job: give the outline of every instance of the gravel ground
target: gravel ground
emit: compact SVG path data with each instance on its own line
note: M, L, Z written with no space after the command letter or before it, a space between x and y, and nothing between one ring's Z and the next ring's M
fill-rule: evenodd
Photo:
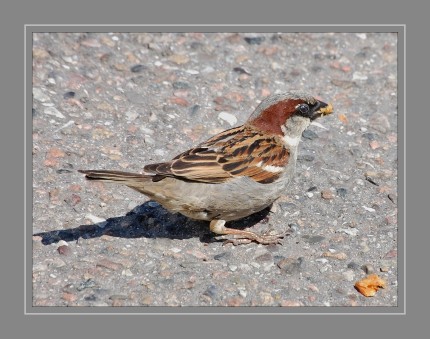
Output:
M33 39L33 306L397 306L397 39L395 34L320 33L292 34L222 34L218 33L162 34L36 34ZM274 204L272 209L233 223L232 227L249 227L256 232L291 230L282 245L265 246L254 243L237 246L214 240L206 222L193 221L165 210L159 205L127 187L85 181L76 169L111 169L140 172L144 164L170 159L187 148L223 130L243 123L264 96L293 88L305 89L323 100L332 102L336 112L309 128L303 135L296 176L288 191ZM372 273L378 274L388 284L373 297L364 297L354 287L355 282Z

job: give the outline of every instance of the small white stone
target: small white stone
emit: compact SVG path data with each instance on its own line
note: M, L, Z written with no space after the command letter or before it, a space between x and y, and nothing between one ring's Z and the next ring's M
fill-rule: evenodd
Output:
M324 264L328 262L328 259L323 258L319 258L314 261L318 262L322 262L320 263Z
M361 39L364 40L368 39L367 38L367 34L365 33L356 33L356 36Z
M355 72L354 71L352 80L366 80L368 79L367 75L364 74L360 72Z
M354 280L355 276L354 272L352 270L348 270L342 273L342 274L345 279L346 280L350 282Z
M127 270L123 270L121 274L124 276L128 276L129 277L133 276L133 274L130 269L125 269Z
M364 206L362 206L365 210L371 212L375 212L376 210L372 208Z
M159 156L164 156L166 152L165 150L161 149L157 149L154 151L154 155L155 154Z
M235 265L230 265L229 268L232 272L236 271L238 267Z
M106 219L103 219L99 217L95 216L91 214L87 214L85 217L95 224L101 228L103 228L105 227L107 223Z
M206 66L202 71L202 73L211 73L215 71L215 70L214 68L210 66Z
M138 116L138 113L137 112L129 111L125 113L126 117L127 120L131 121L135 120Z
M227 122L232 126L234 126L237 122L237 118L232 114L225 112L220 112L218 116L218 118L219 118Z
M352 236L357 236L358 232L358 229L354 228L350 228L346 229L339 229L338 232L341 233L345 233Z
M33 88L33 98L41 102L46 102L50 100L49 96L44 93L40 88Z
M238 294L244 298L246 298L247 294L247 290L246 292L245 288L239 288L238 290Z
M46 109L45 107L44 113L50 115L54 116L61 119L63 119L66 117L63 114L54 107L47 107Z
M69 246L67 242L63 240L60 240L57 244L58 247L63 246Z

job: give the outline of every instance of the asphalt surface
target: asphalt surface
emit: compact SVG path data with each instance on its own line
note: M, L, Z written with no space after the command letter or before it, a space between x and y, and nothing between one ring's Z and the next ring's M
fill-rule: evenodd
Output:
M395 33L360 33L174 34L110 34L36 33L33 45L33 306L396 306L398 302L397 221L397 42ZM281 245L264 246L254 243L236 246L215 240L206 222L193 221L165 210L156 203L126 187L85 181L76 169L107 169L140 172L145 164L167 160L222 130L242 124L266 95L291 89L305 89L322 100L333 104L335 112L307 130L302 139L296 176L288 191L268 210L233 223L231 227L250 228L256 232L290 232ZM354 288L355 283L373 272L386 281L386 288L378 290L374 297L365 297Z

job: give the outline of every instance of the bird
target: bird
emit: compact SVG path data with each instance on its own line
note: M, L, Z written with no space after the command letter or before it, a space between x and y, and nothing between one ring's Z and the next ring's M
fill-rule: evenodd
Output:
M312 121L320 117L333 113L333 104L322 102L303 90L291 90L266 97L255 109L244 124L224 131L178 155L171 160L144 166L144 173L134 173L111 170L79 170L89 180L119 183L128 186L160 204L168 210L174 213L178 212L192 219L209 221L210 231L236 245L254 242L266 245L280 243L285 234L259 234L251 231L226 227L226 222L243 218L271 206L287 189L294 175L298 151L298 147L302 134Z

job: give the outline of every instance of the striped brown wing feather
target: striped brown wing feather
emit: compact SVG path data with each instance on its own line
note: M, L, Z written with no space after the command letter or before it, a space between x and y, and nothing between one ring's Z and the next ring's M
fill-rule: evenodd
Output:
M213 137L200 145L179 155L169 162L147 165L145 171L161 175L179 177L187 180L211 183L219 183L224 182L230 178L241 176L247 176L261 183L270 183L277 179L281 173L281 169L288 162L289 152L277 136L267 137L249 127L238 127L226 131ZM270 160L270 167L266 166Z

